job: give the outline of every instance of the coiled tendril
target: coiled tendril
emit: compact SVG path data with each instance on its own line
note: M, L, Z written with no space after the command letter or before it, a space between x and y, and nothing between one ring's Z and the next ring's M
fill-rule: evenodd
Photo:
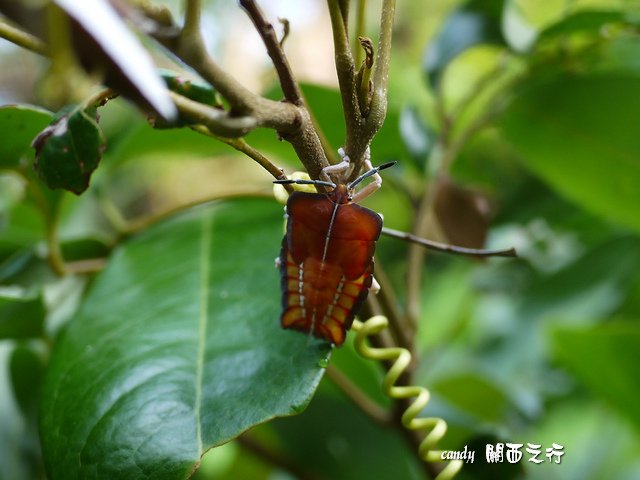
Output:
M401 420L404 427L413 430L429 430L419 447L419 457L426 462L442 462L441 451L433 449L444 436L448 427L444 419L433 417L417 417L430 401L430 392L422 386L396 386L395 384L400 376L411 362L411 354L407 349L399 347L383 348L370 347L364 339L379 332L388 327L388 321L386 317L379 315L371 318L364 322L354 321L353 330L357 332L355 340L355 348L360 355L366 358L374 360L395 360L393 365L386 374L383 381L383 388L386 395L395 399L416 398L403 414ZM436 480L451 480L461 468L464 463L460 460L453 460L437 475Z

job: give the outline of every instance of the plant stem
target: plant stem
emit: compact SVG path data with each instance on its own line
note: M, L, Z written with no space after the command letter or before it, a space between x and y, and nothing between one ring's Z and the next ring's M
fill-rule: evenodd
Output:
M191 128L203 134L209 135L243 153L255 161L272 175L275 179L286 179L282 169L273 164L267 157L247 143L243 138L227 138L213 135L205 129L197 126ZM285 184L283 186L289 193L293 192L293 186Z
M12 43L26 49L43 56L49 56L49 50L46 44L38 38L20 29L1 21L0 22L0 38L3 38Z
M327 376L345 395L355 406L377 423L383 426L389 426L391 418L387 411L372 400L346 376L342 372L332 365L328 365L326 372Z
M418 237L409 233L391 229L383 226L382 233L392 237L409 241L428 248L427 249L455 255L461 255L479 257L518 257L515 248L503 249L475 249L445 244Z
M195 123L204 125L213 135L231 138L245 135L257 126L257 119L251 116L244 116L232 117L225 111L197 102L172 91L168 91L169 95L179 111L181 116Z
M373 91L370 109L370 113L367 119L367 127L372 137L381 127L386 115L387 103L387 94L391 47L391 42L393 30L393 23L395 15L395 0L384 0L382 8L380 30L378 46L374 67L373 80Z
M292 72L279 40L271 23L266 20L263 13L257 5L254 0L240 0L240 4L245 10L249 16L261 37L276 70L286 100L295 105L300 106L304 104L302 94Z
M295 478L302 480L319 480L323 478L304 469L288 458L268 447L263 443L256 440L252 435L246 433L236 438L239 445L246 450L271 465L276 466L290 473Z
M356 20L355 29L356 33L353 40L353 50L355 57L355 66L358 67L362 63L364 54L363 55L363 50L360 45L359 38L365 36L366 18L367 0L358 0L357 3Z

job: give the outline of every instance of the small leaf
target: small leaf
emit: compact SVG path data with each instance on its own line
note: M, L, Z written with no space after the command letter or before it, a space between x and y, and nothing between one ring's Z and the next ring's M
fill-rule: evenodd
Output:
M253 426L279 416L298 414L306 407L322 375L330 349L328 345L280 328L280 278L272 262L280 247L282 232L281 207L265 200L236 200L189 212L158 225L125 244L114 253L106 269L97 276L80 310L56 345L44 385L41 428L44 455L50 478L139 479L183 479L190 475L207 449L224 443Z
M63 115L40 133L33 143L36 153L35 167L40 177L50 189L62 188L80 194L88 188L91 175L98 165L105 145L105 141L102 132L97 123L95 109L85 110L77 109Z
M169 70L160 70L160 74L168 89L194 101L217 108L224 108L218 97L215 89L208 83L201 81L188 79L176 73ZM193 124L193 122L186 119L180 114L178 118L169 121L161 118L154 119L153 124L154 128L175 128Z
M640 428L640 405L637 400L640 396L640 377L637 373L637 369L640 364L640 328L637 320L633 321L609 323L601 325L581 328L558 328L553 333L554 355L592 391L607 401L635 423L636 427Z
M23 157L32 157L31 143L41 130L45 128L53 119L53 115L51 112L35 107L27 105L0 106L0 132L3 132L2 139L0 143L0 168L5 167L17 167Z
M531 171L561 194L587 209L606 218L640 231L640 161L637 154L640 149L640 136L631 126L637 123L640 110L640 77L625 75L573 76L562 75L528 85L509 107L501 123L505 136L517 151L519 160Z
M175 72L168 70L160 70L160 74L165 83L170 90L175 92L197 102L212 106L221 106L215 89L209 84L203 81L188 79Z
M0 339L18 339L37 338L42 336L44 329L44 325L46 310L41 296L27 295L18 287L14 288L4 287L0 289Z
M502 8L503 0L472 0L465 3L448 17L435 39L429 42L423 58L424 69L431 85L437 88L444 70L451 60L469 47L483 43L500 44L504 43L500 30L500 13Z

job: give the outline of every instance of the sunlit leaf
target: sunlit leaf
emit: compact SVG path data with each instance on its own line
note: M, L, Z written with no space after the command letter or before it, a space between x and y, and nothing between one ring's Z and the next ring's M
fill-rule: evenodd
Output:
M587 209L626 226L640 231L640 160L637 154L640 149L640 138L633 126L640 120L640 78L629 76L568 76L564 75L531 86L523 91L510 106L501 124L505 135L517 152L519 160L529 169L561 194Z
M500 30L500 17L503 1L499 0L486 1L480 0L472 0L465 3L448 17L436 38L429 42L423 58L424 69L428 76L431 85L437 87L444 70L451 60L463 51L472 46L484 43L499 44L504 43Z
M637 321L609 323L592 327L576 328L557 328L553 335L555 356L593 392L607 401L635 423L636 427L640 428L640 404L636 401L640 393L640 378L637 374L637 367L640 363L640 328Z
M280 297L278 272L272 265L282 237L281 208L273 202L239 200L218 204L171 219L132 239L115 252L106 269L97 277L83 305L56 346L45 386L42 426L45 459L50 477L124 479L146 478L175 479L187 477L207 449L226 442L251 427L277 416L297 414L305 408L321 377L329 349L326 344L295 332L282 330L279 325Z
M580 32L592 32L596 34L602 33L601 30L604 26L624 21L627 17L623 12L617 11L601 11L589 10L587 11L579 11L569 16L541 31L537 39L538 42L544 41L564 35Z

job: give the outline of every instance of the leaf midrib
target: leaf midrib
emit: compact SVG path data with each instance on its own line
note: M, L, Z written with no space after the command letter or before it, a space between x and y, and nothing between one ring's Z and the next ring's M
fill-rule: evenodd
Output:
M198 456L202 456L203 452L203 447L201 423L201 410L203 375L206 340L207 323L209 304L209 299L208 288L210 281L211 234L211 226L212 218L211 213L203 216L201 227L201 237L199 257L200 269L199 294L199 303L200 307L198 321L198 345L196 363L195 406L194 406L196 426L196 433L198 449Z

